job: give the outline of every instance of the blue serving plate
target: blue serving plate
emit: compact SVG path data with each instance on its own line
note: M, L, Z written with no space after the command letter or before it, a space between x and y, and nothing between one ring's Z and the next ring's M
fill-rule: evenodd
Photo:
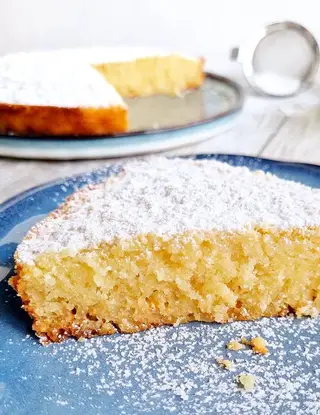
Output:
M291 414L320 414L320 338L319 319L300 319L288 318L264 319L254 322L237 322L223 325L199 323L193 323L176 327L163 327L136 334L106 336L80 342L72 340L46 347L41 346L31 330L31 323L14 292L7 284L7 277L12 274L13 254L17 245L31 226L63 201L70 193L88 183L94 183L114 172L114 168L107 168L87 174L53 182L32 189L20 194L0 205L0 313L0 415L45 414L51 415L62 414L124 414ZM202 155L197 158L214 158L228 163L271 172L283 178L297 181L320 189L320 167L311 165L280 162L249 157L226 155ZM266 356L254 355L250 349L237 352L226 350L226 343L232 339L260 335L267 340L270 354ZM239 385L237 376L241 373L251 373L257 378L254 392L245 392ZM228 371L220 367L215 360L221 356L234 362L234 370Z

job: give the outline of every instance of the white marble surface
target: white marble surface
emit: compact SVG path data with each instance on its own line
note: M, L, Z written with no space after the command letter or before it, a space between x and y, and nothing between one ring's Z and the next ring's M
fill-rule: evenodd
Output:
M320 85L316 84L312 89L296 97L288 99L268 99L253 95L247 89L247 98L242 115L233 129L197 145L186 147L166 153L172 155L178 155L208 153L218 153L241 154L306 163L320 164ZM119 160L113 160L70 161L64 162L21 160L0 158L0 202L23 190L56 178L70 175L90 170L102 165ZM238 68L228 66L218 71L235 79L244 85Z

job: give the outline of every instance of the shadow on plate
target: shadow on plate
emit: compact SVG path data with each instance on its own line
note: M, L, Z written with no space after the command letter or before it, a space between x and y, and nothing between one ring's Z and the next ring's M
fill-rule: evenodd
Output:
M13 242L11 243L7 243L3 245L1 245L0 254L0 266L5 267L13 267L14 259L14 254L18 245L18 244Z
M32 330L32 321L28 314L22 309L22 304L21 300L17 295L13 288L9 286L8 281L11 276L14 275L13 267L5 279L1 281L0 286L0 307L1 325L7 325L11 326L15 330L20 331L23 336L28 334L35 338L35 336Z

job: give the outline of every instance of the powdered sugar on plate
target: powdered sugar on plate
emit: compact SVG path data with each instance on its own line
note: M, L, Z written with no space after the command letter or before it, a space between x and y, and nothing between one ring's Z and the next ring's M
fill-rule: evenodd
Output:
M164 327L137 334L107 336L79 342L70 340L62 344L51 345L46 348L37 345L27 357L32 360L40 359L46 377L37 376L37 368L24 378L23 382L37 382L55 384L53 388L43 387L43 398L49 413L55 413L53 409L59 406L61 413L79 413L82 407L86 414L187 414L282 414L320 414L320 342L319 319L296 319L290 318L265 319L255 322L238 322L225 325L194 323L177 327ZM267 340L270 354L266 356L256 355L249 349L238 351L226 350L228 340L259 335ZM246 392L238 385L238 374L253 374L257 380L253 392ZM232 371L226 371L216 362L216 358L222 356L234 362L235 366ZM37 341L27 338L24 345ZM23 350L22 358L26 357Z

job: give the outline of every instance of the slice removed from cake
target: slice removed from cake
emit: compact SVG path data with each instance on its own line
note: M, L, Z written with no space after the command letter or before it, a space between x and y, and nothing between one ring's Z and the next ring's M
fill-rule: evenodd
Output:
M167 159L163 157L153 157L126 163L116 175L95 186L89 186L75 193L61 206L29 231L15 253L16 275L10 282L21 298L25 309L33 319L33 328L43 343L62 340L70 336L83 337L120 332L130 333L165 324L176 324L195 320L221 323L237 320L257 319L263 316L282 316L294 311L297 316L316 316L320 309L320 191L294 182L283 180L262 171L252 172L243 167L235 167L212 160Z

